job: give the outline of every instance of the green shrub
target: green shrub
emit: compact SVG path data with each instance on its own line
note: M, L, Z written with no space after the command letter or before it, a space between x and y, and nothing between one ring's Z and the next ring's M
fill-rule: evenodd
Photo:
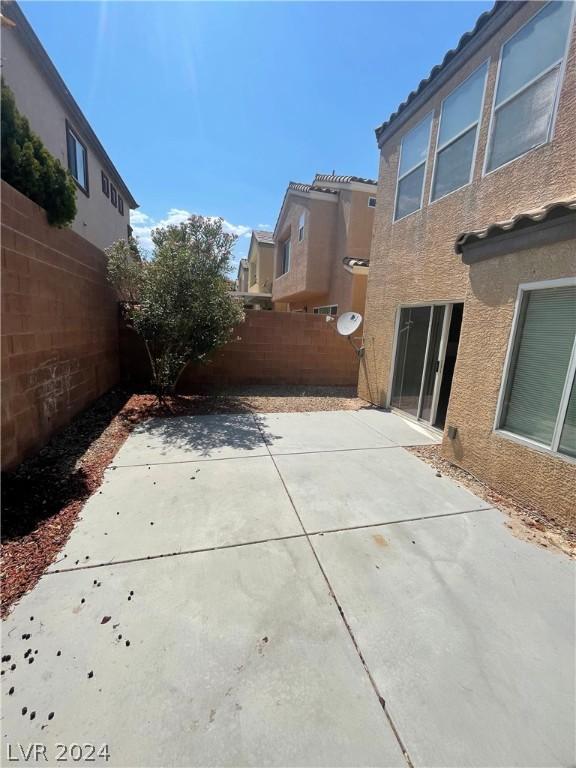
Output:
M174 391L181 373L189 362L205 360L211 352L229 340L235 325L242 321L244 316L241 305L232 298L227 279L232 249L237 237L224 231L223 220L192 215L184 223L155 228L152 233L153 251L149 258L140 260L133 255L131 243L119 241L105 251L108 257L108 276L124 306L125 317L145 342L151 364L153 384L160 399Z
M72 222L76 214L76 193L74 180L68 171L46 149L40 140L31 130L27 119L18 112L12 92L2 79L1 88L1 176L5 181L44 209L49 223L54 226L62 227Z

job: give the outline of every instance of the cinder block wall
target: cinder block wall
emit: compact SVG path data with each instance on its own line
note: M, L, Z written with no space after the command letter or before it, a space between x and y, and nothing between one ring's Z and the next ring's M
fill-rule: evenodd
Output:
M178 392L191 393L207 389L256 384L275 385L356 386L358 378L358 358L348 341L337 334L334 323L327 323L325 317L311 314L248 310L244 323L237 327L232 340L214 353L208 363L189 365L180 377ZM148 383L145 373L150 370L143 344L133 331L123 329L121 333L122 372L132 385Z
M57 431L63 427L80 411L115 384L118 378L118 342L117 303L106 279L104 253L74 232L49 226L41 208L2 181L1 186L2 306L2 469L9 469L40 448Z

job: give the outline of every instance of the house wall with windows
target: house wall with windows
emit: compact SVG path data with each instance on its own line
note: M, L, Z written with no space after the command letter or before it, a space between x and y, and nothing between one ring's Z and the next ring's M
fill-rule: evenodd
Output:
M561 280L564 286L559 313L564 309L564 322L552 315L549 325L545 325L542 317L535 318L546 337L535 351L532 365L567 367L560 377L566 375L570 356L565 336L571 334L572 345L576 328L576 277L573 277L573 299L566 292L566 278L576 275L576 239L570 238L550 245L521 250L471 264L470 280L465 300L465 321L462 327L448 423L457 426L456 438L450 439L446 433L443 439L443 453L449 458L493 485L506 491L527 504L544 509L560 522L574 527L576 523L575 491L576 485L576 465L566 453L561 457L535 444L529 448L519 433L516 440L512 433L502 434L505 429L526 433L535 428L540 440L545 441L552 430L552 424L542 424L539 415L540 391L551 386L547 376L541 377L524 363L523 370L525 381L530 373L536 373L529 401L523 396L528 418L536 415L538 424L520 425L521 418L516 413L512 424L507 425L504 413L498 413L500 393L507 386L507 352L516 340L512 334L520 285L549 291ZM561 451L572 450L572 457L576 459L576 398L574 396L561 441ZM554 420L559 402L556 391L550 391L551 404L545 408Z
M271 293L274 273L274 245L271 232L255 231L252 235L247 259L248 263L248 292L253 293Z
M276 250L275 263L276 275L273 285L273 301L284 302L288 311L328 314L340 314L347 311L363 312L375 205L376 184L367 180L329 175L317 175L312 185L296 184L289 185L275 231ZM345 266L345 258L363 260L365 267ZM286 242L289 242L289 258L286 257Z
M70 169L78 180L76 197L77 214L70 228L102 250L117 240L128 236L129 210L137 206L122 180L90 130L86 130L86 121L56 72L46 53L17 5L11 2L2 4L2 12L14 22L14 27L1 27L2 53L2 76L14 95L17 107L28 120L31 128L40 138L49 152L66 168ZM103 186L102 173L108 182L108 195ZM67 95L63 97L63 89Z
M464 310L446 418L441 427L456 426L457 440L444 436L443 453L478 475L527 500L532 498L565 516L569 514L570 482L574 481L574 467L569 458L552 454L494 433L497 403L518 286L525 280L567 277L576 274L576 247L574 239L544 249L538 258L528 259L524 250L469 268L454 250L459 233L479 230L576 194L576 46L571 4L503 3L482 17L473 34L463 38L456 51L377 132L381 152L378 193L367 293L365 328L365 364L360 368L359 394L382 406L393 405L401 332L414 328L415 316L403 324L402 308L438 305ZM412 391L421 408L427 385L423 367L420 393L416 387ZM481 274L494 283L490 291L474 291ZM541 28L550 13L558 13L557 24ZM431 313L428 345L434 333ZM513 477L514 462L523 469Z

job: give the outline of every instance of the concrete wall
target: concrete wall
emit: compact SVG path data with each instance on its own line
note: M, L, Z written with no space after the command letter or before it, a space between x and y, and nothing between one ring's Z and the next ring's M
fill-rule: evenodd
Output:
M192 393L207 388L221 388L251 384L329 386L355 386L358 378L358 358L347 340L338 335L332 323L327 323L325 317L300 313L264 312L247 310L245 322L236 329L233 340L215 352L208 364L188 366L182 375L178 388L181 393ZM132 377L130 382L144 384L149 369L142 342L134 332L124 329L121 336L122 373Z
M48 151L61 162L64 167L68 168L67 153L66 124L67 118L87 148L89 188L88 195L77 187L76 192L77 214L71 228L99 248L104 249L120 238L126 239L129 220L129 205L124 199L124 216L120 214L103 193L101 183L101 170L105 171L113 185L117 183L102 163L65 109L61 101L20 40L17 29L1 26L2 57L2 76L14 94L18 109L29 121L31 129L40 137Z
M525 502L546 510L549 515L575 528L576 524L576 464L567 457L560 457L516 442L494 431L497 402L504 371L506 353L511 332L518 284L566 277L576 275L576 240L569 240L552 245L517 252L473 264L470 269L470 281L466 294L464 317L447 419L447 423L458 428L457 437L453 442L444 435L443 452L446 457L498 488L502 489Z
M10 468L35 451L85 407L115 384L118 376L117 304L105 276L105 256L101 251L70 230L53 228L47 224L44 211L11 187L2 181L1 231L2 237L2 469Z

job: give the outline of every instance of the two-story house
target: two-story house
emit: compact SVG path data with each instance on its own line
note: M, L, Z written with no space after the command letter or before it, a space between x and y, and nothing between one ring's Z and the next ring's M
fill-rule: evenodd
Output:
M274 232L275 252L275 277L272 287L272 296L275 308L334 315L349 311L363 312L364 308L377 183L373 181L352 176L317 174L312 184L289 182Z
M2 58L2 77L13 93L18 110L28 119L32 131L37 134L48 151L70 171L76 183L77 214L71 226L74 231L101 249L108 247L116 240L127 237L129 232L129 210L139 207L39 40L17 3L13 0L1 2L2 14L8 21L1 28Z
M248 264L248 289L249 293L260 294L271 294L274 275L274 243L273 232L253 229L247 258Z
M360 394L377 404L391 407L444 432L442 452L448 458L488 482L561 518L573 515L576 461L576 46L574 32L574 2L502 2L486 13L376 133L380 151L379 191L370 264L365 325L366 352L360 374Z

